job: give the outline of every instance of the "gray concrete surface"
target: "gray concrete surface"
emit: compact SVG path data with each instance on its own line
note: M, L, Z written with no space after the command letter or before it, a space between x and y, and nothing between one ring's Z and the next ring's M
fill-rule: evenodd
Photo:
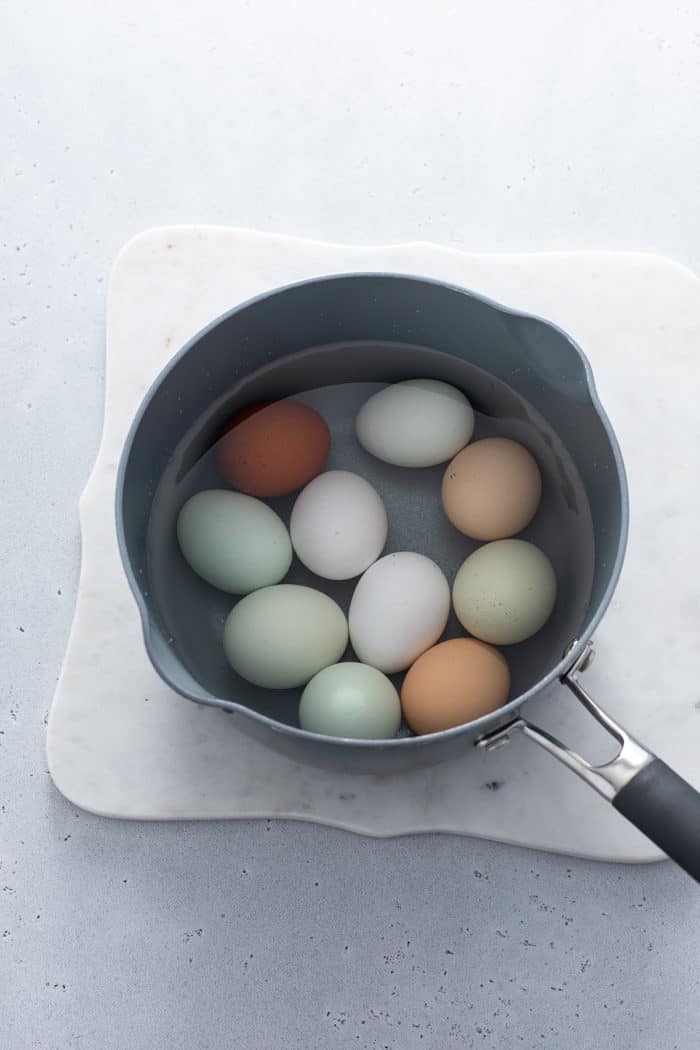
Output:
M0 458L2 462L0 648L0 1049L5 1050L188 1050L258 1048L576 1047L585 1050L693 1050L697 1045L700 894L691 881L667 864L638 869L593 864L473 841L432 837L373 842L310 826L271 823L150 826L103 821L74 810L51 787L43 756L44 724L70 625L79 567L77 501L97 447L102 407L105 287L111 261L124 240L149 225L193 221L220 222L356 242L425 238L478 250L616 247L662 252L700 269L699 165L700 21L697 5L614 3L469 4L352 2L333 8L321 1L175 5L67 1L6 7L2 40L0 231Z

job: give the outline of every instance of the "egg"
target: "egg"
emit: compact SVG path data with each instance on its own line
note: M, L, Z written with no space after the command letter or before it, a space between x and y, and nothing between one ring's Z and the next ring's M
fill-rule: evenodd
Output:
M441 643L429 649L418 658L406 675L401 692L401 703L405 720L417 734L433 733L452 728L477 719L497 709L507 700L510 687L510 673L506 660L498 650L480 641L466 638L455 638Z
M370 397L360 410L355 421L356 436L363 448L377 458L391 464L404 467L427 467L447 461L469 442L474 428L474 413L468 400L457 388L440 381L428 379L413 379L387 386Z
M248 408L234 418L216 446L216 456L221 473L232 487L250 495L261 497L274 497L296 491L322 471L330 449L330 431L324 419L312 408L293 400L282 400Z
M272 689L285 689L304 685L321 669L338 661L347 647L348 629L344 613L330 597L309 587L287 584L281 584L256 591L241 599L233 609L225 622L223 643L226 657L235 671L253 684Z
M308 731L329 736L357 739L389 739L395 735L401 722L401 705L397 691L389 679L374 667L354 662L344 662L327 667L314 676L304 689L299 706L299 721L302 728Z
M450 591L446 578L438 566L428 558L415 552L399 552L385 556L370 566L357 583L349 608L349 624L351 644L359 660L389 674L404 670L424 651L436 642L445 628L450 610Z
M370 483L357 474L346 471L336 470L321 474L311 481L297 497L290 519L290 531L293 548L301 562L311 571L324 578L332 580L344 580L360 575L379 557L386 541L388 525L387 516L382 499Z
M493 437L477 441L460 451L448 465L442 483L442 503L448 519L462 533L474 539L491 541L513 536L524 529L534 517L541 499L542 483L539 468L533 456L522 444L504 437Z
M453 586L453 601L456 614L461 623L469 633L484 641L499 645L516 644L529 638L542 628L551 615L556 600L556 579L554 570L547 556L534 544L518 539L507 539L491 542L479 548L467 558L458 571Z
M176 530L181 552L192 569L211 585L229 593L240 595L277 583L283 579L290 567L292 559L292 547L286 526L272 509L256 498L226 490L206 490L193 495L183 506L178 516Z

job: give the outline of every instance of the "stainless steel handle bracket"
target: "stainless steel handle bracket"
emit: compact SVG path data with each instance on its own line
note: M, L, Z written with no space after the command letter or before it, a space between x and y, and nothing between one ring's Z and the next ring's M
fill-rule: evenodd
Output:
M621 789L627 785L638 773L653 761L655 756L645 748L621 726L605 713L583 688L578 678L591 664L594 654L593 643L589 642L572 666L561 678L561 682L568 687L577 699L620 745L619 750L612 760L595 766L547 732L521 717L498 730L479 739L475 746L490 751L508 742L513 731L519 730L555 757L608 800L612 801Z

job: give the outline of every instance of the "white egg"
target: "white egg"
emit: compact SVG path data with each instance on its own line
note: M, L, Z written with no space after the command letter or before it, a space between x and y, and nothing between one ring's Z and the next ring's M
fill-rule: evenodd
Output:
M453 585L454 608L458 618L467 631L480 640L497 645L516 644L529 638L541 629L552 613L556 597L556 576L550 561L538 547L526 541L515 539L493 541L479 548L465 560L458 572Z
M391 464L404 467L427 467L448 461L469 442L474 428L474 413L468 400L457 388L440 381L428 379L415 379L392 384L372 395L359 411L355 423L357 438L363 448L379 459Z
M391 681L376 668L356 662L345 662L332 665L320 671L307 685L302 695L299 708L299 720L302 728L322 735L359 739L389 739L395 735L401 722L401 705L397 691Z
M241 595L277 583L284 578L292 562L292 548L287 528L277 514L266 504L250 496L226 490L206 490L193 495L183 506L177 518L177 538L183 555L192 569L207 582L226 592Z
M345 580L359 575L379 557L386 541L388 525L386 512L381 498L371 484L359 475L346 471L336 470L320 474L306 486L297 498L291 515L290 530L292 545L301 562L311 571L324 578L332 580Z
M346 618L339 606L329 596L311 588L288 584L281 584L256 591L241 599L230 613L224 626L224 652L231 666L244 678L254 684L272 689L284 689L304 685L321 669L337 662L347 647L348 631Z
M350 640L358 659L388 674L404 670L412 664L418 656L438 640L446 625L450 609L450 591L448 583L440 568L429 558L415 552L398 552L383 557L366 571L355 588L349 611Z

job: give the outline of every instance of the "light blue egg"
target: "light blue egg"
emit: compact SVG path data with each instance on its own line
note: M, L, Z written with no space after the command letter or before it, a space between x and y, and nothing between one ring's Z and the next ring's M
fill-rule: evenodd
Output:
M300 702L299 719L302 729L323 735L356 739L389 739L395 735L401 722L401 708L398 694L390 679L374 667L355 662L333 664L320 672L307 684Z
M194 571L213 586L231 594L245 595L257 589L279 583L289 570L293 555L290 537L286 526L275 512L263 502L250 496L227 490L206 490L195 494L183 506L177 519L177 537L183 556Z

